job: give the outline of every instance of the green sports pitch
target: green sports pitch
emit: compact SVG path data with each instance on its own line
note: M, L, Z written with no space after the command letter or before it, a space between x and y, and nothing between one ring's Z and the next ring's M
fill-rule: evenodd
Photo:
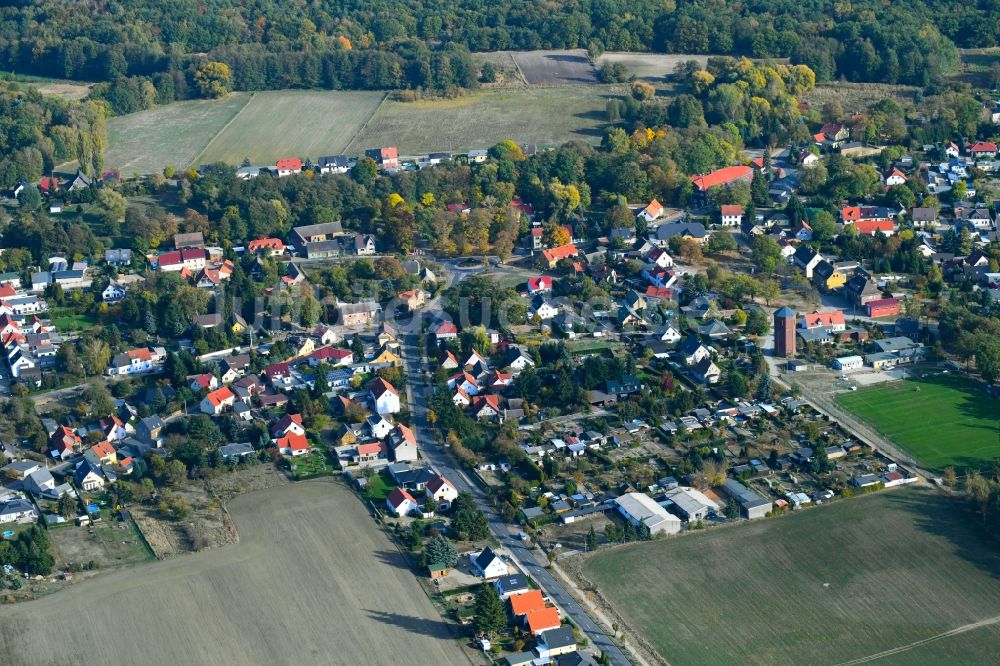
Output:
M859 416L930 469L939 471L951 465L957 469L982 468L1000 457L1000 401L988 395L981 385L958 374L929 371L918 377L868 388L838 396L837 401L841 407Z

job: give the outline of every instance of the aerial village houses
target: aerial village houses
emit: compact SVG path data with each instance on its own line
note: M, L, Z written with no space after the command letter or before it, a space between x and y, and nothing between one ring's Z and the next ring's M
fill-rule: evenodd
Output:
M166 356L166 351L162 346L153 348L142 348L133 350L117 355L113 358L107 374L113 376L158 372Z

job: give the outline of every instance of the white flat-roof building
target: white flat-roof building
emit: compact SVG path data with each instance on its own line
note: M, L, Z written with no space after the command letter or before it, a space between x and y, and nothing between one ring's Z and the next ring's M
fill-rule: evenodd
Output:
M670 534L677 533L681 530L681 519L668 512L647 495L640 493L628 493L615 499L619 513L637 527L641 522L649 528L651 534L664 533Z
M863 357L856 355L854 355L836 358L833 363L834 368L843 371L860 369L865 366Z

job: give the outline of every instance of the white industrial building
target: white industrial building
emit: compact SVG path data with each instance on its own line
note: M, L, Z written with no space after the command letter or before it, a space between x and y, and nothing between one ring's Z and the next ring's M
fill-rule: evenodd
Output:
M667 492L666 497L671 500L683 519L690 521L704 520L712 512L718 513L720 509L719 505L697 489L682 487Z
M671 534L678 533L681 529L681 519L671 514L647 495L642 493L627 493L614 500L620 514L634 525L644 524L649 528L650 534L666 533Z

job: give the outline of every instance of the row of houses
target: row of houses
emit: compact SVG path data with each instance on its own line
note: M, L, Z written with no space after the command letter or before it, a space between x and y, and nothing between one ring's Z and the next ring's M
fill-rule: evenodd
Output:
M30 318L14 314L13 310L0 301L0 344L6 364L13 378L23 384L40 388L43 369L54 367L58 351L62 343L61 337L52 330L51 325L45 323L35 315Z
M279 177L283 177L298 174L307 169L323 174L337 173L341 174L349 172L359 162L359 156L337 155L320 156L315 163L305 162L299 157L279 158L273 165L259 166L240 166L236 172L237 177L246 180L257 177L265 171ZM389 146L364 150L364 156L372 159L379 170L388 173L393 173L405 168L407 163L401 159L397 148ZM411 161L412 168L421 169L438 165L447 160L455 159L456 154L449 152L435 152L416 156ZM476 149L461 154L471 164L484 162L488 156L488 150ZM535 152L534 146L525 143L521 149Z

